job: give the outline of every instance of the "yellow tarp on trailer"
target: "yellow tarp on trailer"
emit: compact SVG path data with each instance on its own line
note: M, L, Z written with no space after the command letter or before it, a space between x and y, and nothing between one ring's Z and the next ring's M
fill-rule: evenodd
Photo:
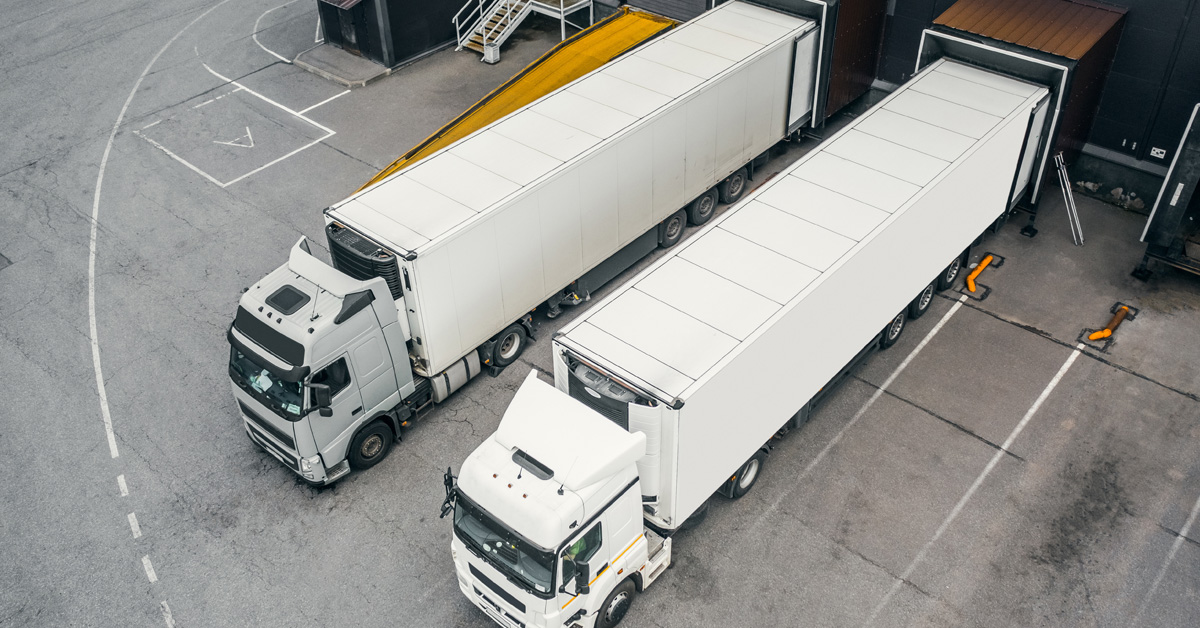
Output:
M642 11L626 8L560 43L443 127L381 171L359 189L365 189L425 157L430 155L579 78L676 24L673 20Z

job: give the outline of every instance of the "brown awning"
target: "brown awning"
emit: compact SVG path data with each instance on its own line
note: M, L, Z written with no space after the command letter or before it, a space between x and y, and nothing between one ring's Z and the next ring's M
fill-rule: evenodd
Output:
M960 0L934 20L935 24L1068 58L1078 60L1117 23L1125 13L1125 9L1083 0Z
M359 4L362 0L320 0L320 1L344 10L349 9Z

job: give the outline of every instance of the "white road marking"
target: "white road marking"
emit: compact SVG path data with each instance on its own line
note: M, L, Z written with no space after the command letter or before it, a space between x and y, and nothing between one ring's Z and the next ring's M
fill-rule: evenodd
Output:
M134 540L142 536L141 530L136 517L135 513L132 512L128 514L128 519Z
M166 154L208 180L222 188L228 184L223 183L197 167L185 160L154 140L136 131L133 133L145 140Z
M94 195L89 240L88 277L88 307L90 340L99 401L111 458L119 457L102 371L98 339L95 299L95 267L100 200L106 167L116 135L137 91L152 67L171 45L188 29L230 0L221 0L191 20L168 40L155 54L139 75L120 110L107 140L99 166ZM147 554L142 560L150 583L156 582L157 578ZM122 474L117 479L123 496L129 494ZM169 628L175 626L164 601L163 605Z
M165 600L160 603L160 606L165 623L168 628L175 628L175 624L171 610L167 602Z
M298 112L299 114L303 114L325 104L334 100L346 94L350 93L351 90L348 89L344 91L318 103Z
M884 382L856 413L838 432L795 479L797 481L807 476L840 441L848 431L884 393L886 390L907 367L917 355L943 327L947 322L961 307L968 297L962 294L958 300ZM799 482L795 482L792 488L778 497L758 518L750 527L752 531L763 522L800 486Z
M141 128L143 129L140 130L145 130L150 128L162 122L164 120L160 119Z
M228 142L214 140L212 143L236 147L249 148L254 148L254 141L249 126L245 127L246 134ZM247 143L240 142L244 138L249 142Z
M98 338L95 302L95 266L98 219L103 180L107 163L115 137L131 102L141 84L152 67L172 43L177 39L191 26L230 0L222 0L203 12L186 25L165 43L142 71L121 108L108 138L100 163L94 195L89 241L88 290L89 334L100 407L111 458L119 457L102 371Z
M149 581L151 583L157 582L158 578L148 555L142 557L142 563Z
M238 92L243 89L239 87L225 94L215 97L203 102L196 105L191 108L194 109L198 109L206 105L220 100L226 97ZM150 127L145 127L141 130L144 130Z
M218 73L202 62L203 67L216 77L239 88L230 93L238 91L245 91L255 97L292 115L325 132L325 135L259 167L226 182L222 182L206 172L174 153L158 142L136 131L134 133L141 137L172 158L221 188L225 188L322 142L336 134L336 132L294 110L279 103L241 84Z
M262 49L269 54L290 65L292 61L267 48L258 40L257 35L259 31L259 24L263 18L269 13L276 10L288 6L298 0L290 0L289 2L272 8L265 11L259 16L254 25L252 36L253 41Z
M319 13L317 22L316 31L314 38L314 43L320 43L323 41L323 37L321 35L321 28L322 22Z
M300 113L262 95L234 80L226 77L216 72L206 64L201 61L201 65L214 76L221 80L238 87L250 94L307 122L331 135L336 133L328 128L304 116Z
M864 624L865 627L871 625L896 593L909 578L933 545L945 532L957 517L994 468L1008 451L1010 447L1080 354L1084 346L1080 342L1055 375L991 459L977 478L937 529L932 537L922 548L895 582Z
M1198 498L1194 505L1184 526L1180 531L1150 588L1130 623L1130 627L1136 626L1145 610L1155 594L1157 589L1164 577L1176 554L1185 540L1200 511L1200 498Z

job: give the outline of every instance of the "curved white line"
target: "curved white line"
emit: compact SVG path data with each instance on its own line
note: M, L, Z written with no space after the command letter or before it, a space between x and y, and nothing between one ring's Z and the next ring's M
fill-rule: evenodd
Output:
M195 18L174 35L160 48L140 74L122 107L109 135L100 163L94 195L89 241L88 284L89 332L97 388L103 421L112 459L119 457L102 371L98 338L95 298L95 266L98 219L102 186L106 167L116 135L127 111L138 89L152 67L171 45L189 28L229 0L221 0Z
M289 2L272 8L265 11L259 16L254 25L252 34L252 38L255 43L266 52L284 62L290 64L294 62L267 48L258 40L257 35L259 31L259 24L263 18L269 13L273 11L288 6L298 0L290 0Z

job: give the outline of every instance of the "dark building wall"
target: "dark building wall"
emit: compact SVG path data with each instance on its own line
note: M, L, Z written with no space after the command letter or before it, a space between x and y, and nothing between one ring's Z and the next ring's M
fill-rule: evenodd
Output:
M1122 162L1127 166L1157 172L1170 163L1192 107L1200 100L1200 0L1116 0L1107 4L1128 9L1112 67L1103 86L1100 103L1087 138L1095 153L1111 151L1109 158ZM954 4L954 0L893 0L886 22L883 49L877 76L886 82L901 83L913 74L922 29L930 27L934 18Z
M463 3L456 0L388 0L388 17L391 23L391 33L395 62L398 63L437 48L454 40L455 30L451 20L461 7Z

